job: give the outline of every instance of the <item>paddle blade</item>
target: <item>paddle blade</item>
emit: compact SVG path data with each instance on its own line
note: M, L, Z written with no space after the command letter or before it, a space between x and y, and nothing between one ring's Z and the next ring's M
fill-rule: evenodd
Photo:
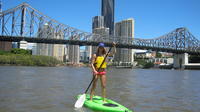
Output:
M86 95L84 94L82 95L78 98L78 99L75 104L75 108L81 108L83 105L85 101L86 97Z

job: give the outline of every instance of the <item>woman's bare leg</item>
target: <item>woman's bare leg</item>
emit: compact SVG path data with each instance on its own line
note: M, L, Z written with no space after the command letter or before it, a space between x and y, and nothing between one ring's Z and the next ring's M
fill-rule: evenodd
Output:
M98 80L98 76L96 75L93 77L95 78L93 82L90 94L90 99L91 101L95 92L96 86Z
M103 101L105 101L106 95L106 75L103 75L99 78L101 79L101 83L102 93Z

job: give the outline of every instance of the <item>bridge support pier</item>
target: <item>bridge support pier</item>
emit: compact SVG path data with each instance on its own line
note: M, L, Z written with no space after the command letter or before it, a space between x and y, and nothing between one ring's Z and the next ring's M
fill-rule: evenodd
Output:
M188 53L183 53L185 54L174 54L174 63L173 67L176 69L184 69L186 64L188 64Z
M79 51L80 53L79 46L80 45L69 45L69 62L72 64L76 64L74 65L79 64L80 58L79 60L80 56L80 55Z

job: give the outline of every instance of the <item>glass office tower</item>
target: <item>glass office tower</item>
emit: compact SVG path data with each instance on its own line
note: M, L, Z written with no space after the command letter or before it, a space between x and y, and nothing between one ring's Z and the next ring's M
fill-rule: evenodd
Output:
M109 28L109 33L110 35L114 35L114 0L102 0L102 16L104 16L104 27Z
M93 16L92 23L92 30L93 30L97 28L103 28L104 26L104 17L102 16L95 16L94 18Z

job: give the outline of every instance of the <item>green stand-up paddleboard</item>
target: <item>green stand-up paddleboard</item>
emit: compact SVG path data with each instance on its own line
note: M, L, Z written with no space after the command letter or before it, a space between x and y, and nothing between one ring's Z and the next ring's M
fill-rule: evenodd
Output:
M86 101L85 99L84 106L85 106L91 109L96 111L111 112L134 112L132 111L118 103L116 103L116 102L109 99L105 99L105 102L103 102L103 98L99 96L93 96L93 100L91 102L90 97L90 95L87 94L86 97ZM80 96L79 94L78 99Z

